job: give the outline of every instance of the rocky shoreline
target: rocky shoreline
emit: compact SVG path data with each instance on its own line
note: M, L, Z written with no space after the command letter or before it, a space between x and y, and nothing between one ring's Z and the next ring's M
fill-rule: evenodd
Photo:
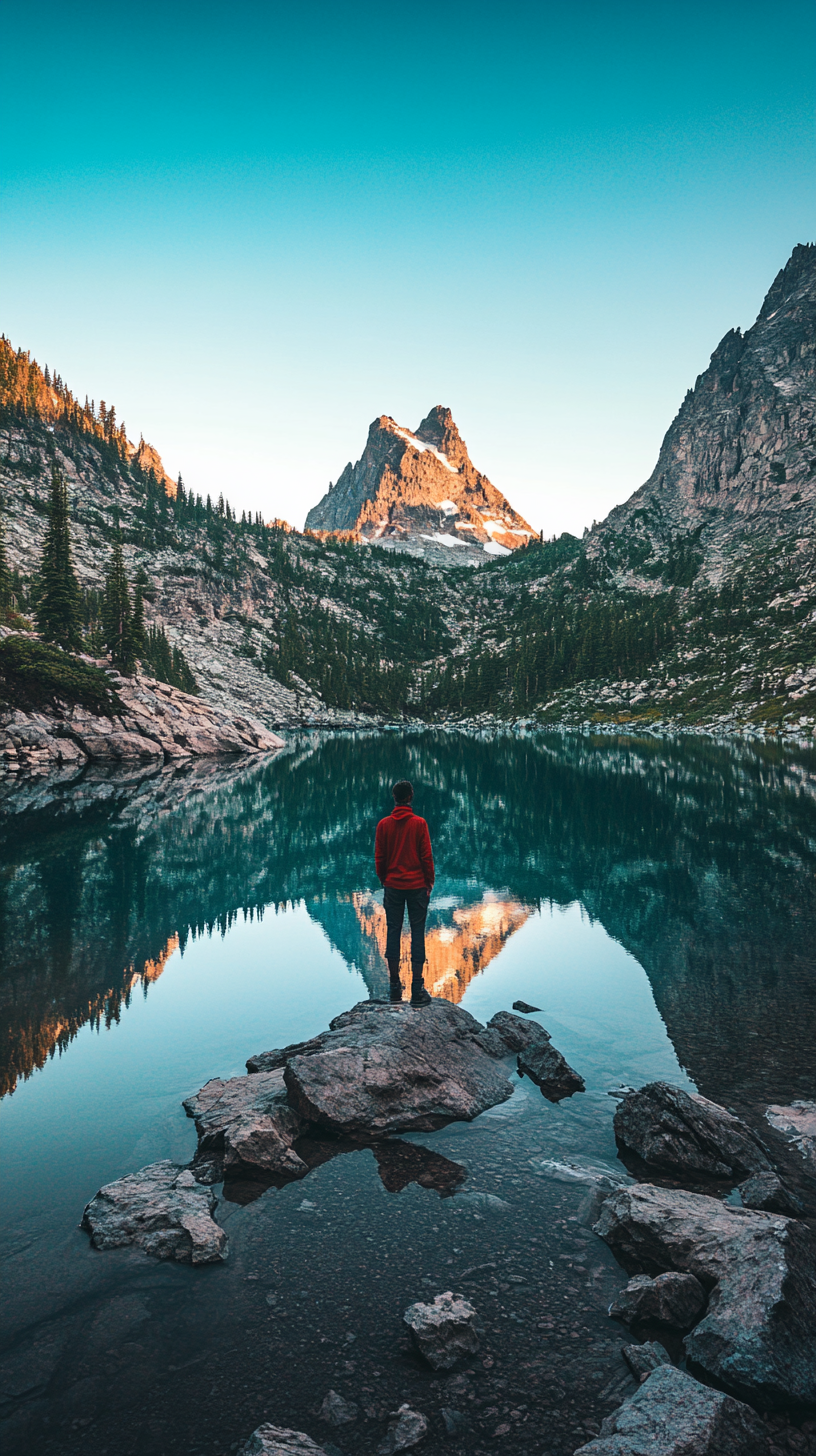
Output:
M93 665L102 669L118 702L119 711L102 714L77 703L55 701L38 709L0 704L0 776L47 773L67 768L80 769L91 763L122 765L168 762L203 757L274 752L284 748L284 740L253 718L228 711L143 674L125 677L102 662Z
M776 1412L816 1410L816 1241L806 1220L778 1212L780 1197L795 1208L796 1196L775 1172L772 1149L736 1115L707 1099L660 1082L622 1094L613 1122L622 1159L638 1177L586 1174L591 1189L585 1222L634 1276L609 1307L609 1316L629 1326L636 1341L621 1351L639 1383L581 1451L588 1456L762 1456ZM134 1244L153 1257L196 1264L220 1262L228 1256L227 1235L215 1220L214 1184L224 1181L224 1196L242 1204L309 1173L337 1155L366 1145L374 1148L383 1184L392 1193L412 1181L457 1198L465 1171L416 1144L399 1143L397 1136L470 1120L507 1100L514 1090L507 1077L511 1055L552 1103L583 1090L582 1078L563 1062L540 1023L499 1011L485 1028L461 1008L438 997L420 1012L404 1004L360 1002L311 1040L251 1056L247 1076L209 1082L183 1105L196 1124L198 1150L191 1164L156 1163L101 1189L84 1210L82 1224L99 1250ZM404 1317L417 1358L435 1370L452 1371L478 1354L484 1332L478 1308L454 1288L406 1309ZM462 1433L465 1418L451 1405L432 1418L405 1402L393 1411L377 1452L383 1456L424 1443L440 1418L448 1438ZM813 1199L811 1168L816 1148L816 1102L768 1109L768 1121L800 1160L808 1203ZM340 1448L286 1427L265 1423L246 1440L242 1452L281 1456L306 1451L331 1456ZM359 1407L332 1390L324 1399L319 1419L339 1428L356 1422ZM745 1199L723 1198L723 1188L741 1177Z

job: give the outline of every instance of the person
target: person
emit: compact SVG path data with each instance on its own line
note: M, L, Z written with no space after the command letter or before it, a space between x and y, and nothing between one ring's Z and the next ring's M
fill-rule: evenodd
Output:
M430 837L426 821L412 811L413 787L407 780L401 780L392 786L393 812L378 823L375 841L375 868L384 890L383 900L387 926L386 957L389 973L391 1001L402 1001L402 989L399 974L400 941L406 906L411 930L411 953L412 975L411 1006L430 1005L431 998L424 986L425 942L425 924L435 873Z

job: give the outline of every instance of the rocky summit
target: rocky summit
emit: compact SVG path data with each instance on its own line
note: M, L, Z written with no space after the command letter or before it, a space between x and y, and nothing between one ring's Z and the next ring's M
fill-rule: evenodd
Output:
M334 533L352 533L359 540L410 551L446 565L483 560L485 555L504 555L525 544L536 534L492 483L474 467L449 409L436 405L413 432L397 424L390 416L382 415L371 424L366 446L357 464L349 464L306 518L306 529Z

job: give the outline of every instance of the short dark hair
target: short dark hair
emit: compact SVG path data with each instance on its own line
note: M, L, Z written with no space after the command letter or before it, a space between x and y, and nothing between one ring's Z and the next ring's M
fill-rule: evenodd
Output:
M400 780L392 785L392 795L397 805L405 805L411 801L414 793L412 784L406 780Z

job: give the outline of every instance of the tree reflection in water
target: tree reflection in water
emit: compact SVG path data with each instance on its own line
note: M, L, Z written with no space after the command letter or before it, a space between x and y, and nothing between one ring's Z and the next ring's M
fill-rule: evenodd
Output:
M787 1100L810 1093L809 1043L816 1005L811 950L816 941L816 754L774 745L727 745L706 739L666 740L582 735L523 737L414 732L311 739L276 759L253 765L205 766L134 775L87 775L77 784L26 787L24 814L8 798L0 832L0 1003L3 1092L68 1044L83 1022L118 1020L137 986L148 987L177 944L299 900L375 993L383 989L382 918L371 861L374 823L388 808L390 782L406 774L417 786L416 806L431 826L439 874L429 922L429 980L437 993L456 1000L540 904L580 902L645 968L679 1058L706 1096L752 1100Z

